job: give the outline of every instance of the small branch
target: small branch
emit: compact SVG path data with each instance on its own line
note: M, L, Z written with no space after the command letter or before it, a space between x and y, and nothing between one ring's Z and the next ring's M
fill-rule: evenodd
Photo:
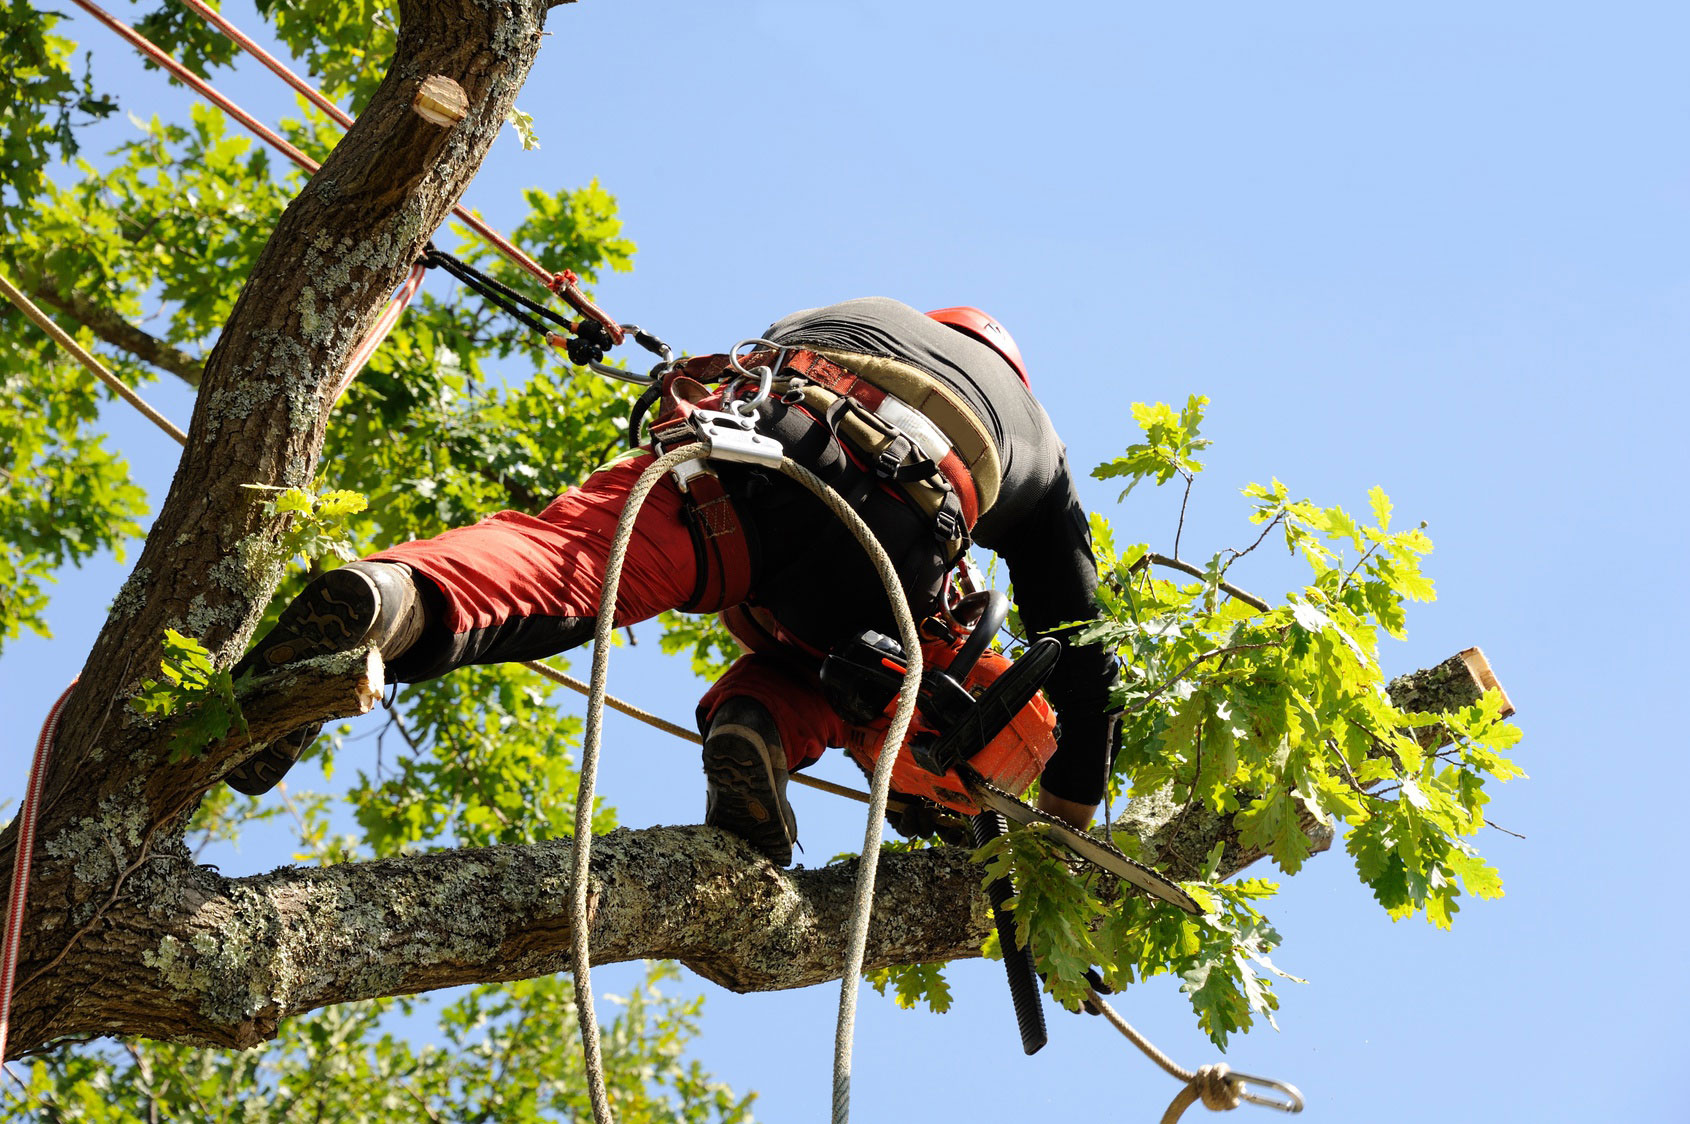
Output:
M198 388L203 366L195 357L135 326L121 315L75 292L64 289L54 277L20 266L20 275L33 296L90 329L103 342L126 351L146 363L176 375L190 386Z
M441 1119L429 1106L426 1101L414 1088L409 1082L402 1081L399 1086L416 1104L421 1111L435 1124L441 1124Z
M1339 586L1339 591L1344 588L1381 544L1377 542L1373 542L1349 571L1347 571L1344 579Z
M1180 560L1156 553L1149 553L1134 566L1135 570L1148 564L1152 564L1176 570L1206 581L1208 575L1203 569ZM1264 612L1272 612L1272 607L1265 601L1223 580L1218 587L1230 596Z
M245 758L250 752L293 730L310 723L366 714L378 704L385 689L385 670L378 652L372 647L292 663L235 687L247 730L233 730L208 753L223 772Z
M1234 548L1227 548L1227 552L1232 555L1223 571L1241 558L1257 549L1262 543L1273 528L1283 520L1285 512L1281 511L1274 516L1264 527L1258 537L1251 545L1240 551Z
M1177 559L1179 555L1179 550L1188 503L1195 476L1188 473L1183 473L1186 481L1174 542L1173 556Z
M1495 823L1487 818L1484 821L1485 825L1520 840L1526 840L1527 836L1513 831Z

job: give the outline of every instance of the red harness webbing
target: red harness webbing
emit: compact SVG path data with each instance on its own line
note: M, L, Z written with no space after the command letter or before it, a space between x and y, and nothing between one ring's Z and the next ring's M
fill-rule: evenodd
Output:
M718 476L704 465L687 477L684 486L698 547L713 558L703 558L698 588L686 610L739 605L749 596L751 576L750 552L745 529ZM653 444L663 452L698 441L688 419L696 409L722 409L725 392L720 385L730 368L728 355L698 356L676 366L663 377L658 414L650 428ZM838 396L853 400L874 413L890 395L886 391L812 350L789 351L779 374L800 377ZM966 529L971 530L979 515L978 495L969 470L954 448L948 449L935 467L955 492ZM741 358L742 366L773 363L775 352L760 351Z

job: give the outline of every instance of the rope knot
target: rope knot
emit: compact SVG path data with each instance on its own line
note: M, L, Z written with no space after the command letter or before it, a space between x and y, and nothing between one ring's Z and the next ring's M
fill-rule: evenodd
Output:
M1241 1102L1242 1085L1230 1077L1230 1069L1225 1063L1203 1066L1193 1075L1190 1084L1197 1091L1204 1106L1212 1111L1224 1111L1237 1108Z

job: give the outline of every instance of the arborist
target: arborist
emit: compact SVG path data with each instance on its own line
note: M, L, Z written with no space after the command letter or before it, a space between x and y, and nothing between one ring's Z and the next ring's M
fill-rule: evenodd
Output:
M648 445L598 470L535 516L507 510L433 538L400 544L312 581L234 670L237 675L366 644L377 647L395 682L425 681L463 665L541 658L591 639L612 532L632 485L656 454L695 438L688 416L735 401L755 404L756 431L845 495L888 551L917 618L941 610L952 570L975 542L1005 559L1028 637L1063 636L1062 625L1093 618L1097 579L1086 514L1077 497L1063 446L1033 394L1019 348L1000 324L978 309L957 306L925 314L889 298L866 298L794 313L769 327L754 353L701 356L674 363L634 412L631 435L656 397ZM705 695L697 710L708 789L706 823L738 834L777 864L789 864L798 828L786 796L787 778L851 736L851 723L830 705L818 674L823 658L870 629L893 633L885 592L860 548L824 505L790 479L749 462L690 461L654 491L637 519L616 606L616 626L631 625L669 609L717 613L747 651ZM1108 708L1116 661L1102 644L1067 644L1045 686L1062 734L1041 778L1040 809L1084 829L1104 794L1115 717ZM315 723L266 746L225 778L238 791L256 795L273 787L321 729ZM738 376L763 370L761 387Z

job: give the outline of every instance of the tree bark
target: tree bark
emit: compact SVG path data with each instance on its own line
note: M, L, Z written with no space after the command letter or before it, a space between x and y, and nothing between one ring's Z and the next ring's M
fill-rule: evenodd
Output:
M127 706L142 681L156 673L167 627L202 639L222 667L234 662L280 579L282 519L263 514L263 493L245 485L309 486L320 456L330 395L353 348L478 169L535 60L548 4L541 0L401 0L399 37L391 67L364 112L281 217L204 368L184 455L146 544L88 657L61 726L45 786L19 979L28 980L62 953L66 932L41 920L56 916L75 929L103 915L119 872L135 871L179 847L181 823L208 786L231 763L226 752L172 764L165 735ZM445 126L428 123L411 108L417 89L429 75L447 76L464 89L469 109L462 120ZM16 843L15 824L0 836L0 861L9 869ZM13 1032L18 1048L31 1045L29 1024L20 1019Z

